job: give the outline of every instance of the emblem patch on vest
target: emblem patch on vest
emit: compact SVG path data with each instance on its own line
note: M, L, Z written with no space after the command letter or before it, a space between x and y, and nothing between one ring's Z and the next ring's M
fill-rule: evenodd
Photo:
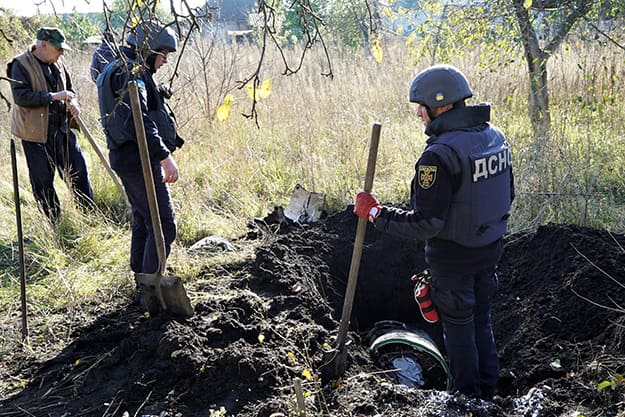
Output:
M421 188L425 189L429 189L434 183L436 179L437 166L420 165L418 168L418 183Z

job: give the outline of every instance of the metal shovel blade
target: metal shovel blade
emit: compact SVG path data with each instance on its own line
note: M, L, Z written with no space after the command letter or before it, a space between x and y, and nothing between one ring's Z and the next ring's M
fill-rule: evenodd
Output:
M299 184L297 184L292 194L289 202L287 206L284 210L284 215L291 220L295 222L317 222L322 215L325 204L325 195L320 193L310 192L305 189Z
M347 368L347 350L351 344L351 340L346 340L343 344L335 348L323 351L322 359L322 363L319 368L320 375L322 383L325 384L342 376L345 372Z
M194 311L183 285L180 277L174 276L161 275L157 273L152 274L136 273L135 278L137 285L141 291L147 309L151 316L154 316L165 310L177 316L187 318L193 316Z

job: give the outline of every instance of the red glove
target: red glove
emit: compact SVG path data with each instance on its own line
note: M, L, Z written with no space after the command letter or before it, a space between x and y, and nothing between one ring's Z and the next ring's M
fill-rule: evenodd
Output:
M367 192L362 191L357 194L354 205L354 212L359 218L367 219L373 223L375 219L381 210L381 206L376 198L371 194Z

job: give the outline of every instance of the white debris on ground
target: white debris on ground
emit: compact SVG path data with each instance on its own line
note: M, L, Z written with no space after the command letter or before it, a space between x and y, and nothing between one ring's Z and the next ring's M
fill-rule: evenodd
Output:
M513 411L519 415L525 417L540 417L545 409L543 403L546 397L546 393L544 393L552 388L546 385L541 388L531 388L528 393L521 397L513 400Z
M235 249L234 245L223 237L215 236L208 236L201 239L192 245L188 250L191 254L191 252L205 251L209 252L216 251L234 251Z
M322 216L325 205L325 195L320 193L310 192L305 189L299 184L297 184L292 194L289 202L287 206L284 210L284 215L289 219L295 222L301 223L318 221Z

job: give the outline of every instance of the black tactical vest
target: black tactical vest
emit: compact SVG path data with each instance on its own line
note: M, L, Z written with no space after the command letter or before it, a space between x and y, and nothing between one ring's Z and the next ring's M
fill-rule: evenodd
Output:
M484 247L505 235L511 203L511 158L510 147L501 131L489 124L486 129L474 132L464 131L446 132L437 137L427 149L436 153L444 160L444 147L431 145L441 144L453 149L461 162L462 169L460 186L453 197L444 228L437 236L437 238L449 240L468 247Z

